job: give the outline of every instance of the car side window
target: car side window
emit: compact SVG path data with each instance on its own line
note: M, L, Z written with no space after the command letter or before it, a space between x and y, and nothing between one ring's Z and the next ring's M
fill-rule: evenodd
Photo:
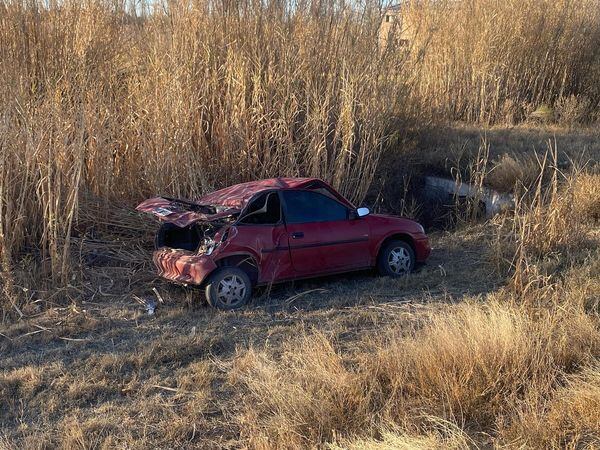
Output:
M326 196L312 191L290 190L282 190L286 206L286 222L291 224L298 223L321 222L344 220L348 218L348 208L336 201Z
M271 192L259 196L249 204L243 218L241 218L240 223L247 224L255 224L266 225L279 223L281 219L281 206L279 196L277 192Z

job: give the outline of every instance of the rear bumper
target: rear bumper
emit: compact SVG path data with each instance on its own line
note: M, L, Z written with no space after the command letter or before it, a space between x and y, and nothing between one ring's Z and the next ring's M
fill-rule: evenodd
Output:
M212 271L216 268L216 264L209 256L196 254L192 252L167 248L160 248L153 253L153 260L158 272L159 276L178 283L200 285Z
M430 255L431 251L431 247L428 240L427 236L423 235L414 240L415 252L415 257L417 262L421 263L425 262Z

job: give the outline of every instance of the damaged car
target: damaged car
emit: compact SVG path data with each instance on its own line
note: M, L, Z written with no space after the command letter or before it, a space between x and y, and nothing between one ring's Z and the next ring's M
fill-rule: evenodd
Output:
M253 286L365 269L375 267L381 274L396 277L410 273L416 264L426 260L431 250L423 227L415 221L404 218L370 213L368 208L357 208L325 182L314 178L274 178L239 184L211 193L195 201L158 197L146 200L136 210L154 215L162 224L156 235L153 260L161 277L180 284L203 286L208 304L221 309L233 309L241 307L249 301Z

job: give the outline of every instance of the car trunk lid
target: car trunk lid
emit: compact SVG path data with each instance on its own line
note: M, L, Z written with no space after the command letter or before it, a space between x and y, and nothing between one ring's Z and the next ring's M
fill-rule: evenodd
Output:
M156 197L144 201L137 206L136 210L152 214L160 220L164 222L172 223L180 227L186 227L200 221L207 222L215 221L239 214L240 210L232 207L225 207L208 205L204 205L190 201L165 197Z

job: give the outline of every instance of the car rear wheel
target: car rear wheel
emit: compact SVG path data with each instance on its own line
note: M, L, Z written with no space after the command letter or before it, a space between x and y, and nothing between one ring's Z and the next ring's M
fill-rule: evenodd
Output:
M214 307L225 310L230 310L239 308L247 304L251 296L252 288L252 284L246 272L236 267L223 267L215 272L210 278L205 290L207 302Z
M397 277L405 275L409 273L414 269L415 263L415 256L412 247L406 242L398 240L395 240L388 243L381 249L378 260L378 270L380 274L390 276Z

